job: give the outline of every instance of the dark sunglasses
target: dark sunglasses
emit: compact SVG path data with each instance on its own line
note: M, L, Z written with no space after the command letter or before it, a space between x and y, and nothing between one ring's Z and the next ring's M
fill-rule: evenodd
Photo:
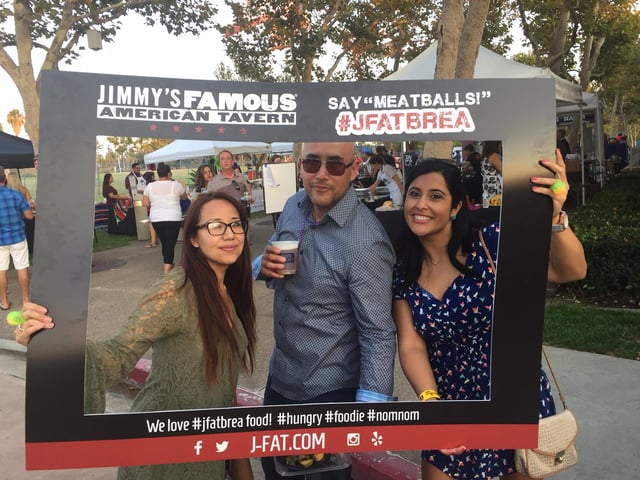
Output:
M329 160L323 161L319 159L311 158L306 158L302 159L303 170L307 173L317 173L320 169L323 163L326 165L327 170L330 175L335 176L341 176L345 173L346 169L352 165L355 161L355 160L347 164L337 160Z
M240 221L235 221L228 224L224 222L216 221L209 221L203 224L197 225L194 227L198 230L206 227L208 232L212 236L219 236L224 235L228 227L235 234L241 234L246 233L247 225Z
M237 190L241 189L239 184L236 180L232 180L231 185Z

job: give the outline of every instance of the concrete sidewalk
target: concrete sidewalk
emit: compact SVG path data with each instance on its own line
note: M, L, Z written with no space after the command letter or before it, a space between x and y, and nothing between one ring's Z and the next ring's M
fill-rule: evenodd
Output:
M560 480L593 480L638 478L640 458L637 454L640 436L640 362L549 347L548 351L569 405L575 414L579 425L578 443L580 460L576 467L555 477ZM162 273L161 249L146 249L143 242L133 242L128 246L95 254L91 288L88 321L88 335L93 339L109 338L127 318L152 281ZM24 350L13 341L13 328L6 324L5 315L0 315L0 440L0 464L3 470L0 477L5 480L40 479L115 479L115 468L35 472L24 471ZM258 348L254 376L241 378L240 387L261 396L272 346L272 293L260 282L255 282L254 293L258 317ZM419 454L415 452L397 452L400 456L363 455L355 457L353 475L356 479L419 479ZM251 218L250 242L253 257L260 252L273 231L271 216ZM414 396L397 363L396 368L396 393L401 400L413 400ZM110 396L110 411L127 411L130 399L117 393ZM20 299L15 280L10 274L10 298L17 307ZM261 478L261 469L255 465L256 480ZM177 259L181 248L180 243L176 249Z

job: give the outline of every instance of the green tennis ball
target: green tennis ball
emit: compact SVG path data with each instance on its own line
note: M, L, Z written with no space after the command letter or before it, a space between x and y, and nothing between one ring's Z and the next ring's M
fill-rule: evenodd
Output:
M10 325L17 326L21 325L25 320L22 316L20 311L11 311L7 316L7 321Z

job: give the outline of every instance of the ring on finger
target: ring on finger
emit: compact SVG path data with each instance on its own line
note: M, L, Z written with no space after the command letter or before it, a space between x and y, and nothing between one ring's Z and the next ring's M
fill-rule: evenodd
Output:
M562 180L558 179L548 188L555 194L561 194L567 191L567 186Z

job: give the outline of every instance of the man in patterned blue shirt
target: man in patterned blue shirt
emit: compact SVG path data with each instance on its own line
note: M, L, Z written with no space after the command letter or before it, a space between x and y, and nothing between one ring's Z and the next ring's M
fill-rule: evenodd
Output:
M8 188L6 184L6 177L4 168L0 167L0 310L6 310L10 308L7 291L8 283L7 276L10 260L12 258L22 296L22 303L29 302L29 276L28 272L29 262L28 246L26 240L25 227L23 219L33 219L33 213L29 204L21 193Z
M369 209L359 201L351 184L358 174L354 143L304 143L299 165L305 188L288 199L271 240L299 240L297 271L292 275L281 275L285 259L278 248L268 245L260 260L253 263L261 268L257 278L267 280L267 286L274 288L274 345L264 397L264 405L366 401L384 401L393 399L394 361L396 349L395 326L391 316L391 294L392 268L395 259L392 246L384 229ZM281 478L275 472L274 459L264 458L262 462L266 480ZM330 478L350 478L349 470L327 472Z

